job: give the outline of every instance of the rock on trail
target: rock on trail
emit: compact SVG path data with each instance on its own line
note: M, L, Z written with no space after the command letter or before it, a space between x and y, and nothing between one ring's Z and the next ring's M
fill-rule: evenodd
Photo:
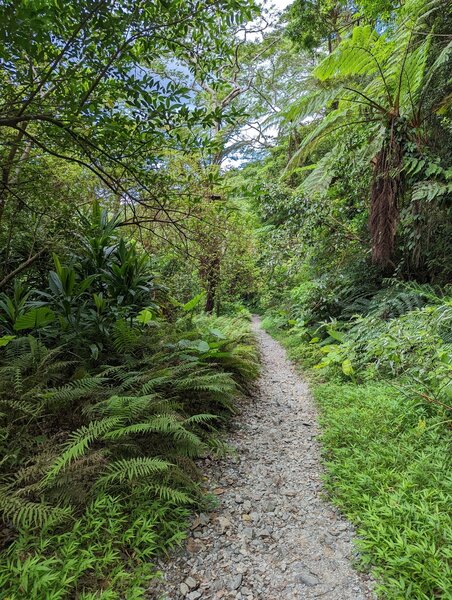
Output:
M352 564L355 550L352 543L353 529L337 510L323 499L316 409L307 387L286 357L283 348L259 327L259 320L254 318L253 327L259 343L262 359L262 371L254 397L243 401L230 442L237 450L237 455L217 462L207 471L220 505L211 513L194 517L185 549L158 566L165 573L162 582L150 589L148 598L171 600L298 600L322 598L329 600L367 600L373 598L370 578L353 570Z

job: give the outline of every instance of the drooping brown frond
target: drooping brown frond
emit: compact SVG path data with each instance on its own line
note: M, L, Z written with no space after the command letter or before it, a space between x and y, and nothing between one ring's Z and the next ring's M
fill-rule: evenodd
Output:
M371 191L371 201L369 225L372 241L372 259L375 264L385 267L391 264L394 249L396 232L399 219L400 198L403 190L402 165L403 157L403 149L395 134L395 122L390 125L390 133L389 137L374 159L374 170Z

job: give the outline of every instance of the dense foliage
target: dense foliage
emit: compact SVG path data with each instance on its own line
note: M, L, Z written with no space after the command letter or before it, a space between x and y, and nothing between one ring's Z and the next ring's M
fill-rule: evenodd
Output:
M0 48L2 103L0 110L0 263L0 548L0 596L11 598L141 598L156 575L154 558L184 539L190 509L207 502L195 459L228 451L218 432L234 409L234 400L257 374L258 364L245 310L240 318L232 314L254 264L239 265L236 257L241 248L251 255L238 209L219 196L219 168L213 159L219 144L212 134L218 123L235 124L241 113L237 107L209 103L204 95L207 86L223 100L235 86L230 76L236 61L230 40L257 12L252 2L144 2L137 0L86 2L0 2L3 31ZM218 312L222 302L230 318L203 315L203 305ZM212 243L218 245L217 265L209 266Z
M285 16L287 34L294 43L294 52L317 48L313 66L308 63L299 98L287 97L277 118L282 132L269 156L235 175L238 187L260 216L260 262L263 274L261 304L267 315L264 325L288 346L290 354L309 374L322 413L326 481L332 498L359 527L362 567L373 569L382 598L447 598L451 595L450 558L451 520L447 506L452 494L450 483L450 431L452 404L451 194L450 93L448 86L452 51L450 14L441 2L407 1L396 7L375 2L363 4L294 2ZM383 8L375 21L375 7Z
M452 341L451 16L447 0L315 0L296 0L278 17L250 0L180 0L0 1L1 38L0 176L0 587L9 598L141 598L156 572L151 563L183 538L190 509L205 503L196 458L228 451L218 431L234 409L234 400L258 374L258 359L247 320L250 310L265 314L264 325L287 345L293 358L307 370L322 413L327 484L332 498L360 528L361 567L373 569L382 598L450 598L450 431L452 403Z
M128 242L118 235L117 218L111 218L96 205L91 222L84 220L85 232L64 264L55 254L55 270L49 271L48 286L42 290L28 289L16 283L12 296L2 295L2 346L0 398L2 409L2 480L0 499L2 514L11 527L3 531L3 542L8 547L1 568L3 587L14 599L24 593L35 597L58 598L77 590L125 590L137 577L124 575L129 561L120 559L121 554L132 552L134 562L147 560L157 549L180 540L185 507L201 499L194 457L221 451L221 444L215 434L241 387L257 375L257 361L245 321L193 318L202 294L185 304L175 303L155 278L146 255L136 242ZM104 538L91 537L91 528L109 530L107 553ZM165 305L171 301L175 316L170 322L164 317ZM102 544L102 562L97 561L97 544ZM139 586L132 589L138 598ZM86 559L78 560L80 550Z

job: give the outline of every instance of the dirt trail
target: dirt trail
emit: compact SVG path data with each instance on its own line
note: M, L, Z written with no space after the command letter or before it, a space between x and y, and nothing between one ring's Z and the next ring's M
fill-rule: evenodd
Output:
M213 489L217 494L220 506L212 513L199 515L193 522L191 534L185 549L163 566L165 580L160 592L151 592L153 598L200 600L298 600L320 598L331 600L365 600L373 598L369 579L352 568L354 549L352 543L353 529L330 504L323 500L316 410L306 384L301 380L288 360L282 347L260 328L258 318L252 322L262 354L262 371L253 401L247 400L237 418L231 443L237 450L237 456L216 463L209 471Z

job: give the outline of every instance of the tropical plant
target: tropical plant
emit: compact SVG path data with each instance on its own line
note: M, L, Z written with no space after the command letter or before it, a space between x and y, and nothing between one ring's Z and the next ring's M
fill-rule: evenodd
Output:
M344 127L366 126L367 137L365 150L373 170L370 191L370 206L369 223L372 240L372 257L375 262L384 267L392 264L400 212L406 192L406 184L411 175L422 173L423 179L430 177L429 183L418 183L412 190L411 202L417 201L425 193L430 199L450 192L449 173L444 167L429 158L427 126L434 115L444 110L450 101L446 91L440 87L435 95L430 93L431 83L441 70L445 69L452 54L452 45L446 41L442 47L432 41L432 18L443 8L441 1L429 3L412 0L404 5L399 17L399 24L395 31L390 29L379 32L368 25L354 27L351 34L313 70L314 91L305 95L288 110L286 117L291 121L301 122L308 117L323 115L317 126L306 135L289 164L290 169L297 165L321 139ZM327 163L341 150L336 145L318 164L306 181L307 190L312 191L312 184L328 167Z

